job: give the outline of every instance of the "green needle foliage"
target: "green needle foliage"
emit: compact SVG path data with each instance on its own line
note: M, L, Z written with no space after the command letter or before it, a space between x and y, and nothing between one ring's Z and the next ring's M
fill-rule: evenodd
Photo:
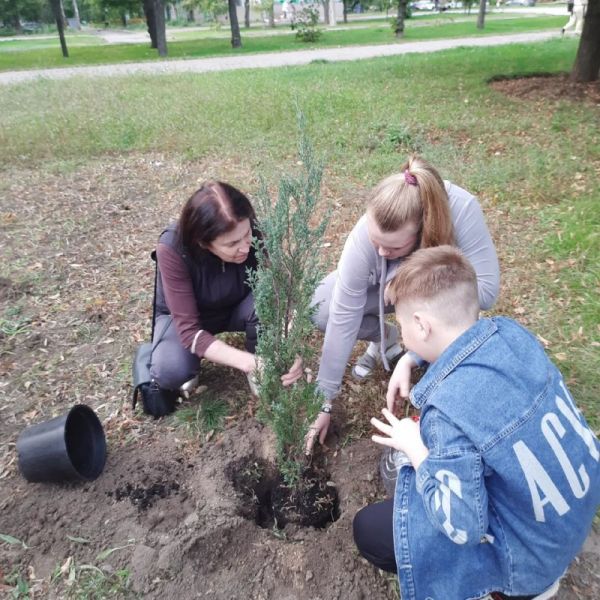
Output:
M318 211L323 165L315 156L307 136L304 117L299 113L298 120L300 133L299 152L302 170L298 176L286 175L281 178L276 201L272 200L264 180L257 198L258 226L263 238L254 240L258 258L258 268L249 276L260 324L257 351L261 368L258 375L259 391L259 417L271 427L276 435L278 466L287 484L293 486L298 482L304 463L304 438L310 424L316 418L321 402L315 383L301 380L289 387L282 386L280 377L289 370L297 356L302 357L304 364L315 354L308 341L314 328L310 319L316 308L310 306L312 296L323 275L319 250L329 217L324 211Z

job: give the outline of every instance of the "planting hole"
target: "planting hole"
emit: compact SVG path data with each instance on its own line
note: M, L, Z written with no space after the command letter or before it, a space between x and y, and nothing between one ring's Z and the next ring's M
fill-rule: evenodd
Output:
M240 499L239 514L249 520L253 520L259 527L270 529L274 528L283 529L289 522L304 527L326 528L340 516L337 490L333 482L329 481L326 472L313 465L303 473L299 485L291 489L285 485L282 478L273 465L262 459L254 457L246 457L229 465L226 473Z

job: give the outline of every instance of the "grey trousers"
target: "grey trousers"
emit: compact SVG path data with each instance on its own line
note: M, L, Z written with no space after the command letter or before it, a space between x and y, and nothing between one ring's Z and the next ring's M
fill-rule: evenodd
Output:
M367 297L362 319L358 333L357 339L365 340L375 342L379 342L381 338L379 323L379 295L380 285L370 286L367 290ZM313 297L312 305L318 304L317 310L313 318L313 322L321 331L325 331L329 317L330 304L333 296L333 291L337 277L337 271L333 271L323 279L317 288ZM392 304L385 307L385 313L394 313L394 307Z
M156 345L152 357L150 372L152 377L161 388L175 390L191 379L200 371L200 359L197 355L193 354L181 344L174 322L172 320ZM258 319L255 313L253 295L249 294L242 302L230 311L226 311L203 321L203 328L214 335L223 332L242 332L246 333L245 347L247 351L254 353L256 348ZM155 344L171 315L159 315L156 320L154 331Z

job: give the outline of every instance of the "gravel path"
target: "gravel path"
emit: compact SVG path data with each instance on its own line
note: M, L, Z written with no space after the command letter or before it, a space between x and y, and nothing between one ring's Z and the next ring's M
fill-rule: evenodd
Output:
M553 38L560 37L560 31L544 31L544 32L447 39L366 46L349 46L337 48L324 48L298 51L245 54L199 59L164 60L129 63L20 71L0 72L0 84L10 84L40 79L64 79L76 76L94 77L117 76L136 74L165 74L190 72L195 73L240 69L264 68L303 65L316 61L350 61L378 57L404 54L433 52L460 47L475 47L544 41Z

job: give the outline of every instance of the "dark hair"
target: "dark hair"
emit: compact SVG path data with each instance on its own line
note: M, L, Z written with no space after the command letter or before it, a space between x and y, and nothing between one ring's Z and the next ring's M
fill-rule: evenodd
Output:
M249 219L254 232L256 216L253 208L248 198L236 188L226 183L219 181L208 181L187 200L182 209L178 225L179 239L182 247L196 258L200 257L204 254L206 247L220 235L234 229L237 224L245 219Z

